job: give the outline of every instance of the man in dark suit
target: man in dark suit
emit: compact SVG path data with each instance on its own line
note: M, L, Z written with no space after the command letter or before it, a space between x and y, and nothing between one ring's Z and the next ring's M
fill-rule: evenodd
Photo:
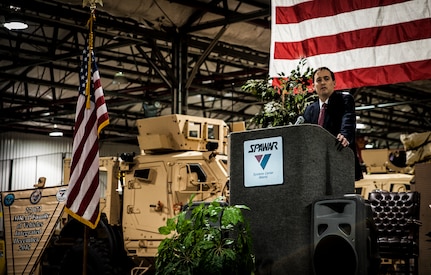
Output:
M304 114L305 123L319 124L335 136L343 147L349 146L353 151L355 156L355 179L358 180L363 178L362 171L356 151L355 140L356 122L355 105L353 96L348 93L338 92L335 91L335 77L333 72L327 67L321 67L314 71L313 78L313 85L319 99L315 102L307 107Z

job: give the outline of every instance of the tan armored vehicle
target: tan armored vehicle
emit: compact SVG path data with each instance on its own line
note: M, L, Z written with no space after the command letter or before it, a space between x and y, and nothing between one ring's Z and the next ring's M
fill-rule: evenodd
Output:
M362 157L366 165L367 170L364 174L364 178L355 182L356 193L361 195L366 199L368 199L368 194L374 190L383 190L393 192L405 192L411 190L411 182L414 176L410 172L411 168L405 165L405 159L398 157L399 151L393 151L386 149L369 149L362 151Z
M101 202L102 218L97 228L90 231L87 259L87 274L137 274L145 273L150 270L160 242L165 236L158 233L158 228L166 224L167 219L176 215L194 194L194 201L211 201L221 196L229 199L229 183L227 167L227 146L228 126L221 120L181 115L169 115L160 117L142 119L137 121L139 132L138 140L141 152L139 155L123 154L119 157L100 158L100 182L104 185ZM43 274L81 274L83 258L83 225L75 220L71 220L66 223L58 234L54 236L43 256L41 269ZM70 159L65 166L65 179L69 179Z

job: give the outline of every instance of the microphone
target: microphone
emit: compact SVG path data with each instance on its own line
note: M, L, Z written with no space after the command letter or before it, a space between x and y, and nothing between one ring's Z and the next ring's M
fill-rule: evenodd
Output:
M297 125L302 124L306 121L305 120L303 116L299 116L296 121L294 125Z

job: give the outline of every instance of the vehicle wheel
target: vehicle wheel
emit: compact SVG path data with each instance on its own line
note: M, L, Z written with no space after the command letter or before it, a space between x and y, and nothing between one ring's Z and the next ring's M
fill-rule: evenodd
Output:
M106 247L102 241L91 240L88 247L87 254L87 259L86 270L87 274L95 274L114 275L115 273L110 260L108 256L109 254ZM61 262L60 267L60 273L58 274L71 275L82 274L83 268L83 243L79 242L71 248L67 250Z

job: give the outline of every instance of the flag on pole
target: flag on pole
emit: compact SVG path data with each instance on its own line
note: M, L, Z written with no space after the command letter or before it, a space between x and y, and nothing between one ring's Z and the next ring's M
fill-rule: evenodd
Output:
M109 122L107 107L105 103L104 96L99 73L95 59L94 52L86 47L83 52L83 60L80 72L80 84L76 110L70 177L66 205L66 211L73 217L93 229L97 226L100 217L99 204L101 191L99 184L99 133ZM89 73L91 77L87 77Z
M360 0L356 1L336 0L272 0L271 10L272 18L271 51L269 77L278 77L281 73L288 74L297 66L301 58L305 57L309 66L315 68L326 66L335 72L337 85L336 89L345 89L366 86L373 86L427 79L431 79L431 0Z

